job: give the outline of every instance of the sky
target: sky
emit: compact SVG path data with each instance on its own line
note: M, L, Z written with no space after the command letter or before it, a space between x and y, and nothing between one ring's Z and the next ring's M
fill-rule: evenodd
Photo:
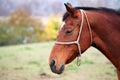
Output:
M65 10L64 3L68 2L72 4L74 6L83 6L98 7L106 7L116 9L120 8L120 0L0 0L0 16L3 15L7 15L12 12L14 12L16 8L20 7L24 7L28 9L30 9L33 14L37 14L42 16L46 16L47 14L47 16L52 13L58 14L56 13L58 13L62 14Z

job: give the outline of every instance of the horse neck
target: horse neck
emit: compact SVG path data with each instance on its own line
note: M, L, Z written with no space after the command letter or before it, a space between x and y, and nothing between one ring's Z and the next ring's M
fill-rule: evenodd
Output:
M116 37L115 38L113 41L113 36L117 35L119 30L120 30L120 27L118 30L119 25L120 26L119 22L120 24L120 16L119 19L117 17L119 16L115 17L109 15L111 14L106 15L108 14L106 13L101 14L100 12L88 12L89 15L88 16L90 20L89 20L90 22L93 35L93 42L92 46L96 48L102 52L115 66L120 68L120 62L117 61L117 59L120 59L120 56L117 55L119 55L118 53L119 51L118 46L120 46L120 43L116 44L116 45L110 41L117 42L119 42L116 40L120 40L120 36ZM116 26L117 29L115 30L112 28L114 27ZM116 48L116 50L112 50L115 48Z

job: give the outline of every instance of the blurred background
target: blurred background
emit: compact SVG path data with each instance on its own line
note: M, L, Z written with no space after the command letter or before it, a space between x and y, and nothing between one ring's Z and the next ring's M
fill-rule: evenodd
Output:
M60 1L56 0L49 1L49 0L12 0L0 0L0 46L7 45L19 44L23 44L37 42L43 41L54 40L56 37L57 31L59 26L61 22L61 18L65 11L64 3L66 2L70 2L73 6L84 6L103 7L107 7L115 9L118 9L120 4L120 1L118 0L110 0L112 1L106 0L79 0L75 1L71 0L64 0Z
M65 11L64 3L68 2L75 6L106 7L116 9L120 9L120 1L118 0L0 0L0 80L57 80L70 80L69 75L73 76L73 79L76 80L82 79L83 80L115 80L117 79L115 67L97 50L93 48L91 48L87 51L85 52L89 54L87 54L83 55L83 59L82 64L84 66L78 68L75 61L68 66L66 71L63 75L59 76L52 73L49 68L48 62L48 58L53 45L54 45L54 41L56 37L59 27L61 23L61 19L66 10ZM91 72L95 72L96 73L91 73ZM89 69L87 68L90 67Z

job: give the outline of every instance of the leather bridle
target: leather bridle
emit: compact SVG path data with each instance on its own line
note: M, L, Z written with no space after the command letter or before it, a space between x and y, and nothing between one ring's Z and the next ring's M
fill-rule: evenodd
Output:
M87 24L89 29L90 37L91 37L91 44L92 44L92 31L91 30L90 24L86 12L84 10L80 10L81 13L81 16L82 16L81 24L80 24L80 30L79 30L79 33L76 41L71 41L71 42L60 42L60 41L56 41L55 44L61 44L62 45L63 44L69 45L69 44L76 44L78 48L79 51L79 55L77 57L79 57L77 58L77 65L80 66L80 61L81 61L81 47L80 47L80 44L79 41L80 41L81 33L83 28L83 24L84 24L84 18L86 18ZM65 24L63 23L62 26ZM84 16L85 16L85 17Z

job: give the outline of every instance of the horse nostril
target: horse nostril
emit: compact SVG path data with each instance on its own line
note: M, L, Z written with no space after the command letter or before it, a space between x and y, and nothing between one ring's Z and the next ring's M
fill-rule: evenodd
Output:
M52 60L50 64L50 65L52 68L55 64L55 60Z

